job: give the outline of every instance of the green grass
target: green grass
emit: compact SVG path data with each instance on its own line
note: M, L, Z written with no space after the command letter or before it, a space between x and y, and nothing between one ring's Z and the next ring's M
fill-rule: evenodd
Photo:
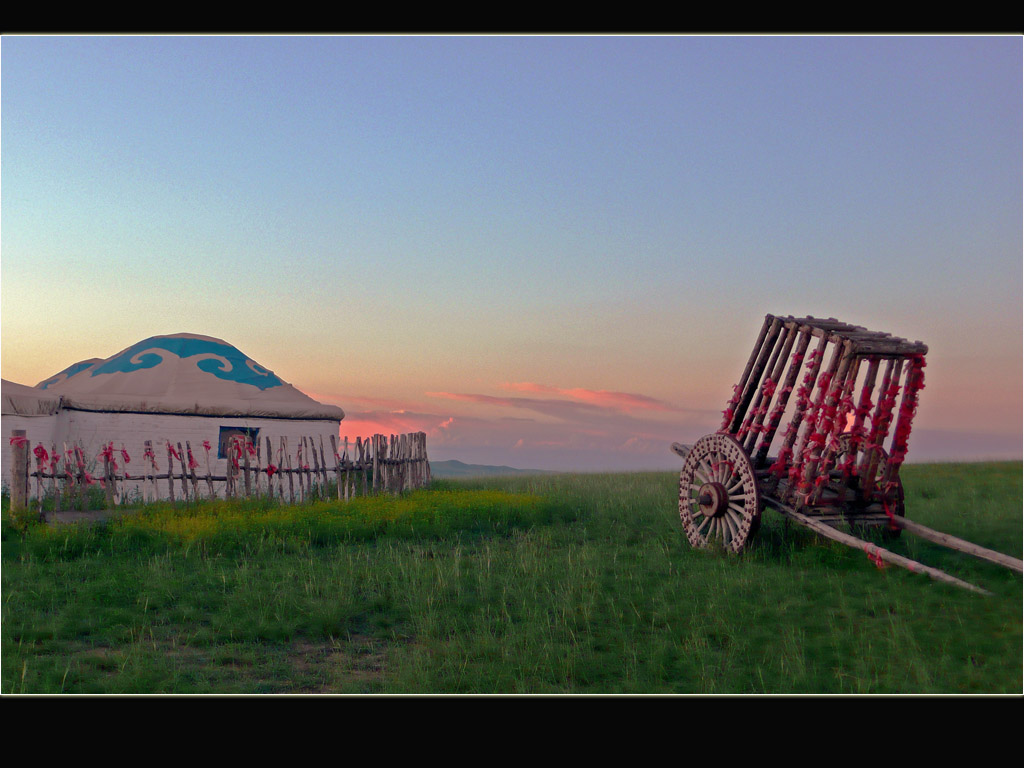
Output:
M751 548L740 557L690 550L677 520L677 477L671 473L529 476L441 482L400 499L382 498L281 507L260 502L203 504L188 509L155 504L139 514L104 525L14 528L5 514L3 549L2 692L10 693L1021 693L1022 595L1020 575L905 535L886 546L991 590L987 598L895 568L878 569L858 551L822 540L769 511ZM908 518L1020 558L1021 554L1022 467L1018 463L904 466Z

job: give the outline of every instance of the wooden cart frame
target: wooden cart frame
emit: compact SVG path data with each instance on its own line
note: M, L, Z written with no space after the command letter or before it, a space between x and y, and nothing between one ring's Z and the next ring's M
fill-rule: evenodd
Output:
M764 504L822 534L868 551L872 557L897 563L973 589L979 589L835 529L846 523L854 530L881 527L885 536L894 537L903 529L1021 571L1020 561L906 521L901 471L923 382L927 345L831 319L768 315L725 411L720 429L690 447L673 444L673 450L685 458L680 477L680 518L689 543L696 548L717 544L736 553L744 549L757 531Z

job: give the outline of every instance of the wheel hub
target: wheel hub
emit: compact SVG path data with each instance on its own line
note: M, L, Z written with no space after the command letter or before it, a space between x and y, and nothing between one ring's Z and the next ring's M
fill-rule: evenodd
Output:
M698 505L701 512L705 517L718 517L725 513L729 502L728 495L725 486L719 482L709 482L701 486L698 496Z

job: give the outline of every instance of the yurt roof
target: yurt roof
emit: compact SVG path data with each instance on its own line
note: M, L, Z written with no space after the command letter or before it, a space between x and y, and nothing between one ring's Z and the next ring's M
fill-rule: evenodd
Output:
M36 390L51 396L60 396L65 407L81 410L275 418L341 420L345 416L341 408L320 403L301 392L223 340L207 336L180 333L144 339L108 358L84 360L39 383Z
M6 380L0 380L0 389L2 389L2 415L35 416L46 416L55 414L60 410L61 400L59 395L50 394L37 388L27 386Z

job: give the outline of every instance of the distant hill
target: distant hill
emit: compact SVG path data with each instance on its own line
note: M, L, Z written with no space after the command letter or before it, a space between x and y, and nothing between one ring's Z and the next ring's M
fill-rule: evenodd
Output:
M507 475L546 474L553 474L551 470L520 469L508 466L500 466L469 464L456 460L449 460L445 461L430 461L431 476L441 478L500 476Z

